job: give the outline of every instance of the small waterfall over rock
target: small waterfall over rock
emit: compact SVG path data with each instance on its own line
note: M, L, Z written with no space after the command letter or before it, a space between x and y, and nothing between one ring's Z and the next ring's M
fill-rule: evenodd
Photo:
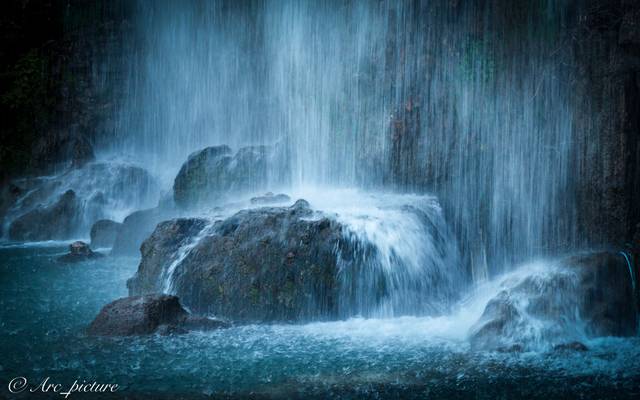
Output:
M448 310L451 304L458 298L469 281L463 270L456 242L445 222L437 199L431 196L401 195L378 193L362 193L352 190L313 190L303 195L325 215L334 217L342 226L342 235L346 245L338 248L336 255L339 279L341 284L340 303L343 315L360 315L370 317L390 317L402 315L437 315Z
M178 219L161 223L142 247L143 257L138 273L129 283L130 294L162 292L178 295L186 306L194 310L241 320L271 321L363 317L396 317L406 315L439 315L448 312L468 284L468 279L460 261L459 253L436 199L429 196L412 196L314 188L294 194L310 200L297 200L292 206L250 208L207 220L200 218Z

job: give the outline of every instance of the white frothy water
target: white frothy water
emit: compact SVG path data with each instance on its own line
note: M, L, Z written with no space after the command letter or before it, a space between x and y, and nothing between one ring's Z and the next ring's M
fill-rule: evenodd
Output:
M556 261L540 260L519 266L513 271L474 287L468 295L452 306L450 312L444 315L419 317L409 316L394 318L352 318L341 321L312 323L298 328L308 335L340 339L348 339L355 342L379 342L383 344L390 341L412 343L427 343L461 346L461 350L468 348L470 338L490 301L506 291L513 293L513 299L521 317L516 328L511 332L511 336L500 338L509 343L522 345L525 350L544 351L550 349L553 345L577 341L588 343L592 340L585 332L579 316L575 311L582 295L576 291L568 291L561 294L561 298L551 302L556 306L561 306L558 314L535 315L527 311L531 298L527 293L512 291L527 280L531 279L541 285L547 285L562 277L574 281L575 276Z
M163 287L162 289L164 293L175 294L174 279L174 274L176 269L184 260L188 256L190 251L198 244L201 239L207 235L212 233L213 221L204 227L200 232L181 246L177 252L173 261L163 273Z
M312 207L333 218L343 225L342 235L349 244L347 252L339 249L336 253L342 287L341 296L341 307L347 310L355 310L368 317L388 317L404 315L430 315L445 312L465 288L468 281L462 268L455 240L449 231L436 198L428 195L400 195L396 194L363 192L351 189L334 190L316 187L303 189L295 196L308 199ZM380 303L372 303L371 298L383 298Z

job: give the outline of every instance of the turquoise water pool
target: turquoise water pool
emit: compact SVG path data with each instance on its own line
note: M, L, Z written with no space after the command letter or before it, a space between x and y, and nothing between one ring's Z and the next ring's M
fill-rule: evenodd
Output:
M431 399L480 398L632 398L640 396L640 339L604 338L588 342L588 352L497 353L471 351L462 332L455 336L456 325L434 329L435 324L445 325L445 320L408 317L388 320L353 319L345 321L292 325L248 325L209 333L195 332L184 335L123 338L97 338L85 336L84 330L105 303L128 294L124 283L136 270L137 260L133 258L106 258L72 265L59 264L54 259L67 251L64 243L3 247L0 252L0 398L63 398L59 394L23 391L12 395L7 385L18 376L27 379L30 388L47 379L68 388L76 381L118 384L116 394L71 394L68 398L126 397L131 398L363 398L427 398Z

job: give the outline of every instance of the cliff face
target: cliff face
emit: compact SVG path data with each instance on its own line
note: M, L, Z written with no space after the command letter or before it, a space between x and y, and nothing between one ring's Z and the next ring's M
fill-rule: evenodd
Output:
M104 2L49 0L28 0L4 4L0 26L1 57L0 84L2 91L0 98L0 131L2 170L0 177L2 181L15 176L47 173L69 163L80 165L94 157L92 143L108 134L110 127L109 118L113 114L121 71L107 70L100 61L110 57L118 57L128 28L126 16L129 12L126 1Z
M575 100L580 111L574 123L576 143L575 163L576 167L574 178L577 183L579 208L581 212L580 228L593 244L605 243L619 245L631 242L636 226L640 221L640 2L623 0L616 2L591 1L576 33L575 48L579 62L574 84L576 88Z

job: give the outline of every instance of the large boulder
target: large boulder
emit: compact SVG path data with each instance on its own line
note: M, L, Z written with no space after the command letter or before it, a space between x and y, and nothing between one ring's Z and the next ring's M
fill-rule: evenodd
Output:
M281 183L282 177L269 177L269 169L276 169L276 165L282 160L280 146L252 146L240 148L234 155L228 146L216 146L203 149L190 155L188 159L182 166L175 179L173 188L175 203L182 208L195 208L227 201L233 196L243 192L253 192L263 189L269 184L276 184Z
M80 262L102 257L102 254L98 253L92 251L90 247L87 243L81 241L77 241L70 244L69 249L69 253L62 256L58 258L58 261L64 263L73 263Z
M318 318L335 318L338 313L338 271L336 252L341 244L341 225L332 219L320 216L316 218L306 201L300 200L290 207L279 207L244 210L227 219L217 222L207 230L202 230L206 223L197 219L179 219L160 224L154 233L143 245L143 257L136 275L128 283L130 296L168 290L180 297L185 305L196 312L218 315L238 321L294 321ZM176 255L176 249L198 230L199 236L195 242L190 243L190 251ZM180 263L174 263L177 257L181 257Z
M629 266L625 257L619 253L604 252L567 258L554 265L528 272L518 271L507 277L501 284L502 288L494 298L489 301L480 319L471 330L470 339L473 347L484 349L502 349L517 346L525 348L578 341L586 337L609 336L632 336L636 334L638 319L635 290Z
M15 219L10 225L9 230L9 239L17 241L34 241L58 239L66 239L72 237L77 231L78 224L82 214L82 205L80 201L73 190L68 190L57 199L53 204L46 206L39 206Z
M94 248L100 248L113 247L118 231L123 224L107 219L97 220L92 226L90 231L91 247Z
M143 335L158 333L164 334L171 333L183 333L189 330L209 330L222 328L230 326L226 322L190 315L181 305L179 299L175 296L159 294L130 297L118 299L104 306L98 315L86 330L89 335L102 336L120 336Z
M129 255L139 255L140 247L143 242L154 230L157 224L166 219L172 215L170 211L162 207L157 207L149 209L136 211L127 216L117 231L111 252L112 255Z

